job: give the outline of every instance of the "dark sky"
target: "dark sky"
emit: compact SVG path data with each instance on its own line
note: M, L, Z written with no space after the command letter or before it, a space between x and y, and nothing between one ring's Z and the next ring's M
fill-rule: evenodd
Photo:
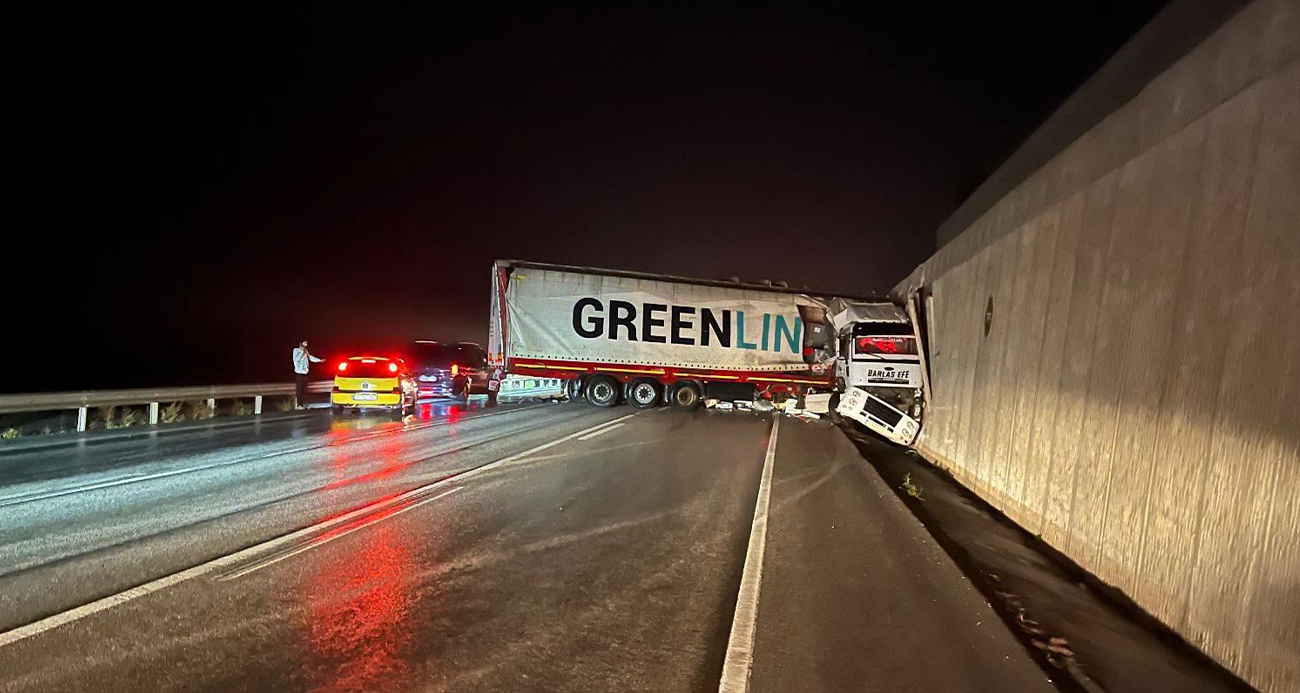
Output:
M1164 3L1152 2L892 4L735 3L702 7L661 3L647 11L549 2L452 9L444 5L259 8L225 5L132 9L101 3L76 9L8 10L7 23L21 39L5 76L20 125L11 128L10 167L20 181L4 204L5 362L42 362L0 382L7 391L285 380L290 347L303 334L324 355L418 338L484 340L491 259L502 257L712 277L770 278L855 293L886 290L934 250L934 229L1015 146Z

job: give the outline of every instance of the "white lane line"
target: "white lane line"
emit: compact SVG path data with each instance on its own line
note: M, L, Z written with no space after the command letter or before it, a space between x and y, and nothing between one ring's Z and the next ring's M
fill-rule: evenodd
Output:
M477 475L492 467L503 465L568 441L609 425L611 421L602 423L549 442L432 483L410 490L379 503L372 504L281 536L118 593L7 631L0 632L0 647L4 647L64 625L217 570L227 569L265 552L296 541L303 537L394 505L439 487ZM623 421L642 412L636 412L614 420Z
M755 630L765 549L771 485L780 418L774 417L762 472L750 538L718 693L744 693L748 691L752 660Z
M231 466L305 452L361 442L384 436L439 427L537 408L544 405L537 405L467 417L452 422L448 418L405 427L363 434L335 442L304 446L241 459L210 463L156 473L127 476L101 482L46 492L39 491L0 498L0 507L38 502L91 491Z
M317 548L337 539L362 529L397 516L415 508L450 495L462 489L458 486L436 495L413 502L388 514L379 511L349 527L339 532L315 538L298 547L282 553L260 559L245 567L217 577L218 581L228 581L242 577L312 549Z
M625 425L624 423L616 423L616 424L608 426L604 428L580 437L576 440L585 441L604 434L621 427Z

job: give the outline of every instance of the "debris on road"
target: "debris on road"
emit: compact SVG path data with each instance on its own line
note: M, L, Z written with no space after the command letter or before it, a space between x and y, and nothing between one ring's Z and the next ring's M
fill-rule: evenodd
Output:
M815 414L828 414L831 395L830 393L824 393L822 394L809 394L804 397L805 403L805 410Z

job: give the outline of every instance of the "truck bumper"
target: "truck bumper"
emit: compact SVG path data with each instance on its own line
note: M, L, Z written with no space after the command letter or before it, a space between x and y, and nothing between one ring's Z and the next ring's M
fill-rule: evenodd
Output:
M860 388L851 387L841 397L837 412L842 416L853 420L888 440L904 446L911 446L915 441L920 429L919 423L897 408Z

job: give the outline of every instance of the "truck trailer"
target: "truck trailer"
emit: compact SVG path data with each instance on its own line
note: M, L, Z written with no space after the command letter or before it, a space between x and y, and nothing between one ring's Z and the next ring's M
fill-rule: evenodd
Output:
M494 372L493 390L520 378L561 379L568 398L608 408L624 401L640 409L665 403L680 410L694 410L708 398L728 402L795 397L810 393L830 393L842 412L885 438L910 445L919 426L919 400L914 398L919 369L914 366L915 341L904 312L885 297L855 296L762 283L699 279L644 273L498 259L493 265L488 357Z
M682 410L697 409L706 398L730 401L798 395L808 391L832 392L836 384L833 366L804 359L806 314L823 314L832 300L882 301L887 299L816 292L763 283L698 279L634 272L498 259L493 266L488 358L500 375L565 379L567 395L601 406L613 406L621 400L641 409L665 403Z

